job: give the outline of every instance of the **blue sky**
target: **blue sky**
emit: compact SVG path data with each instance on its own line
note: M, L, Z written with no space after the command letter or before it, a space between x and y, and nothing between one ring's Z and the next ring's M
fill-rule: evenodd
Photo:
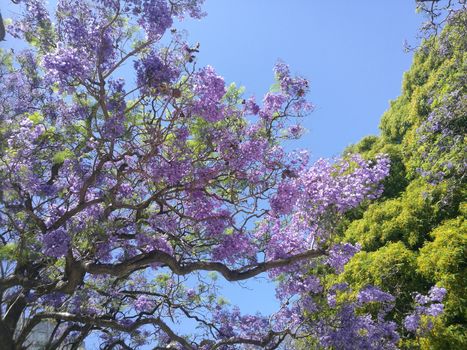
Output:
M412 55L404 52L403 45L405 39L416 44L417 29L422 19L415 11L415 0L361 0L357 1L339 0L330 1L304 0L207 0L205 6L208 16L200 21L187 21L182 25L188 29L190 40L201 43L201 51L198 56L201 65L210 64L229 82L235 82L246 87L248 92L260 99L273 82L272 68L277 59L281 59L290 65L293 72L303 75L311 81L310 99L316 106L315 112L308 117L304 124L309 131L297 146L309 149L314 157L328 157L338 155L348 145L357 141L365 135L378 133L379 118L388 107L388 101L397 97L400 92L402 75L410 66Z

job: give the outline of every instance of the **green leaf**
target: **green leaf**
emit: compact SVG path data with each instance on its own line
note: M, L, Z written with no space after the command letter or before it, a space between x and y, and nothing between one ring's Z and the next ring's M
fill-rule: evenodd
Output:
M67 149L56 153L53 157L53 163L56 164L60 164L64 162L65 160L70 158L73 156L73 152L71 150Z

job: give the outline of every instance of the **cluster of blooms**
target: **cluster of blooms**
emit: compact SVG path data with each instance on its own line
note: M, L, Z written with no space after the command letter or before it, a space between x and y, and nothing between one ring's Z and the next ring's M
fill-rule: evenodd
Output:
M279 62L275 65L274 70L276 77L279 82L282 93L289 97L294 95L294 102L292 106L295 112L301 111L303 110L307 111L312 109L312 104L311 106L305 97L309 89L309 85L308 80L301 77L291 77L289 66L282 62Z
M271 199L271 208L279 215L286 215L297 209L309 217L318 217L333 206L340 212L343 212L357 205L367 198L371 199L379 196L382 188L377 186L389 173L389 161L387 157L381 155L376 159L376 163L368 162L356 155L349 160L338 160L335 164L321 158L310 168L297 173L293 178L285 177L279 187L277 194ZM354 163L355 168L351 169Z
M134 304L135 310L139 312L147 312L152 311L150 310L154 308L154 302L149 299L148 298L148 297L144 295L140 295L135 301Z
M397 331L397 326L395 322L385 320L385 316L391 311L393 307L394 297L386 293L375 287L369 286L361 290L357 295L357 300L353 302L349 301L343 301L337 302L337 295L341 293L350 292L348 284L342 283L334 285L329 289L326 297L328 306L330 307L330 313L322 317L315 318L312 325L315 336L319 340L320 345L333 348L346 349L397 349L397 344L400 338ZM379 304L380 308L377 317L373 317L360 311L369 303L374 304Z
M48 100L51 98L46 95L44 87L38 73L38 66L36 57L32 50L24 50L16 54L18 65L18 69L11 71L5 70L5 67L0 67L0 75L1 73L0 85L2 92L2 102L0 105L0 120L10 122L7 118L10 114L21 116L27 113L32 113L36 111L32 106L39 100ZM8 59L12 59L12 54L4 50L0 55L2 62L7 62Z
M265 123L270 123L282 119L279 117L288 115L290 113L295 116L301 116L310 112L313 108L312 104L306 99L306 95L309 89L309 85L307 80L301 77L295 77L290 75L290 71L287 65L282 62L278 62L274 68L279 85L280 88L278 92L268 92L264 97L261 109L252 99L245 101L245 110L255 115L258 114ZM290 135L294 138L298 137L300 126L293 126Z
M327 260L327 264L333 268L337 272L342 272L346 263L360 250L360 246L358 244L355 246L349 243L342 244L337 244L331 247Z
M239 308L234 308L231 311L218 306L213 314L216 321L219 325L219 335L221 338L242 337L255 340L261 340L268 331L269 327L269 322L266 317L259 315L241 315Z
M93 69L92 63L89 59L88 53L85 50L71 47L65 47L59 44L55 52L48 54L44 57L44 66L47 70L47 81L51 84L58 82L60 87L66 87L70 88L70 83L74 82L79 79L85 79L90 77Z
M207 66L195 74L193 81L193 91L199 99L193 104L193 113L199 115L209 122L215 122L225 118L225 106L220 102L226 92L224 79L220 76L216 74L215 70L211 66Z
M414 333L424 333L430 330L433 326L432 321L428 318L425 319L426 322L422 323L422 317L435 317L443 313L443 306L442 302L446 294L446 289L434 286L429 291L428 295L415 294L414 299L416 305L415 311L407 316L404 321L404 325L407 330Z
M25 189L36 191L40 189L40 184L37 180L36 168L40 166L41 161L35 158L34 155L40 142L41 138L45 131L45 125L34 123L31 119L35 116L26 114L23 119L20 120L18 124L10 121L9 125L11 129L4 137L8 146L12 149L18 150L13 153L5 154L4 159L7 163L3 165L4 169L9 172L10 182L10 186L6 183L4 183L5 188L10 187L15 181L19 181Z
M151 52L140 60L135 62L134 66L136 71L137 79L137 83L139 87L146 88L151 88L156 89L161 87L166 84L170 83L178 77L179 73L175 68L170 66L163 62L159 56L156 52Z
M37 28L43 28L43 24L44 25L50 24L50 16L48 11L45 5L44 1L38 0L23 0L22 2L25 6L25 11L21 19L16 21L9 25L7 29L10 34L14 37L19 38L23 38L30 34Z
M143 27L147 34L148 38L152 39L156 39L162 35L166 30L172 26L173 21L168 4L166 0L133 0L132 3L134 7L132 10L134 14L139 14L138 23Z
M386 321L382 318L374 319L368 315L359 315L354 305L350 304L341 307L336 314L337 326L335 321L329 324L324 320L318 323L315 328L319 333L315 336L319 339L320 345L325 347L350 350L353 349L391 349L396 350L398 342L400 338L397 332L397 324L394 322Z
M360 304L364 304L372 302L392 302L395 300L394 296L380 290L380 289L373 286L369 286L359 291L358 296L358 303Z
M49 232L44 235L41 240L42 241L43 249L44 254L49 256L58 258L63 256L67 253L69 246L70 242L70 238L68 233L64 228L60 228Z
M437 183L447 178L462 176L465 172L465 164L463 154L465 150L465 136L466 132L465 123L465 116L467 112L467 97L460 87L445 95L438 106L432 110L428 117L417 130L419 137L419 142L422 146L426 162L420 165L419 172L432 183Z
M104 122L101 135L106 138L113 139L122 135L124 131L125 112L126 106L126 102L124 98L125 92L124 87L124 83L123 79L119 79L115 80L109 80L109 88L107 106L110 115Z

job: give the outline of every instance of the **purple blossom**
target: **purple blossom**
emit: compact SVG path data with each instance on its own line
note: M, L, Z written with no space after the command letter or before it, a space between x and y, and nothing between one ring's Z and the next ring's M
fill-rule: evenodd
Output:
M120 136L124 133L125 129L124 121L122 117L117 115L118 116L115 116L111 117L104 122L101 135L105 138L110 139L114 139Z
M147 312L151 311L154 307L154 302L151 300L145 295L139 295L135 301L134 304L136 311L141 312Z
M259 314L255 315L241 315L239 308L234 308L231 310L218 306L213 315L214 320L220 325L219 330L219 339L227 339L231 337L243 337L258 340L265 336L270 328L269 322L267 318Z
M414 332L419 328L420 320L420 316L416 314L410 314L412 315L408 315L404 320L404 327L409 331Z
M425 314L431 316L438 316L442 314L444 310L444 305L441 303L436 303L432 304L426 309Z
M296 139L301 137L305 131L305 130L301 125L297 124L289 127L287 131L288 131L288 136L289 134L291 138L295 138Z
M60 308L63 304L67 297L67 295L61 292L53 292L49 294L47 294L39 298L40 303L47 305L49 305L55 308Z
M124 99L125 94L124 85L124 80L120 78L121 79L113 79L109 81L109 84L107 106L108 110L113 114L117 116L123 116L126 108L126 102Z
M152 51L152 52L140 60L135 62L134 66L137 74L137 85L145 89L150 88L156 89L162 88L164 84L172 83L171 82L178 77L178 70L163 62L156 52Z
M163 237L154 235L149 235L140 233L136 237L137 242L139 248L146 252L151 252L157 250L164 252L168 254L173 254L173 249L169 242Z
M60 228L47 233L42 236L42 246L43 244L42 250L44 254L53 257L59 258L63 256L67 253L71 239L69 235L64 228Z
M347 304L337 310L336 313L331 320L325 319L318 321L316 328L316 336L321 346L347 350L358 349L370 349L374 350L385 349L397 349L397 343L400 339L396 330L397 326L394 322L386 321L382 319L374 319L367 315L360 315L356 312L355 305Z
M416 304L415 311L405 317L404 325L407 330L414 333L418 332L421 333L425 333L431 330L433 324L429 318L423 325L420 322L422 316L431 317L436 317L442 314L444 310L444 306L441 302L444 298L446 294L446 290L444 288L433 286L430 290L428 296L425 296L418 293L414 294L414 300Z
M193 112L199 115L208 121L213 122L219 121L225 117L225 108L220 101L226 92L224 79L220 76L216 74L215 70L211 66L207 66L194 75L193 84L193 89L199 99L194 103Z
M271 202L271 207L274 211L276 213L280 215L287 214L291 213L296 204L299 195L299 191L295 182L291 181L285 181L280 184L277 191L276 195L272 197Z
M431 289L430 288L429 295L428 295L431 301L434 302L442 302L447 292L445 288L434 286Z
M332 308L336 307L337 302L336 298L336 294L335 293L331 293L327 295L327 301L328 305Z
M270 121L275 114L280 113L282 107L287 100L286 96L281 93L267 93L264 98L262 107L259 112L259 115L264 119Z
M48 11L43 0L22 0L21 3L25 5L25 9L24 14L20 20L17 20L7 27L8 32L15 38L24 38L29 34L33 33L36 27L42 27L45 25L50 24L50 16Z
M276 295L279 299L284 300L294 295L299 294L313 293L316 294L322 292L323 288L320 279L317 277L312 275L308 276L299 278L288 278L283 282L279 286L276 291Z
M311 111L313 108L312 104L307 101L305 97L309 89L309 84L308 80L298 76L293 77L290 73L290 68L284 62L279 62L275 65L274 70L275 74L280 86L282 94L288 97L291 101L291 108L297 113L304 113Z
M196 291L193 289L191 288L186 291L186 292L188 299L194 299L197 295Z
M282 80L290 76L290 68L288 65L281 61L278 61L275 65L273 69L274 72L276 76L277 80L281 81Z
M360 304L363 304L371 302L394 302L395 298L392 295L382 291L378 288L373 286L369 286L359 291L357 299Z
M166 0L133 0L134 7L132 12L139 15L138 23L144 28L149 39L156 39L163 35L166 30L171 27L173 22L170 10Z
M257 247L252 239L249 235L240 233L233 233L224 235L219 238L219 244L213 249L212 256L214 260L219 261L226 261L232 263L244 258L254 260L255 255L257 251Z
M65 47L59 43L58 47L54 53L49 53L44 56L44 66L47 71L47 80L51 83L58 82L61 89L64 90L73 90L72 83L78 80L82 81L89 77L92 71L91 61L88 55L84 50L70 47Z
M256 115L259 113L260 109L260 108L256 103L254 98L250 98L246 100L245 101L245 109L246 113L254 115Z
M355 246L349 243L342 244L337 244L332 247L329 252L327 260L327 264L338 272L342 272L345 264L360 250L360 246L357 245ZM364 298L368 296L365 294Z

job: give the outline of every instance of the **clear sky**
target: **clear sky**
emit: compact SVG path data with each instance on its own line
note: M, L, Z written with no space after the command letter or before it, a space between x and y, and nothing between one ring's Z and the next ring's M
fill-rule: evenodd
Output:
M292 71L311 80L310 99L317 107L304 123L309 132L295 146L310 150L314 158L337 156L347 146L370 134L377 134L380 117L388 107L388 101L399 96L403 72L411 66L412 54L403 52L404 39L416 45L417 30L422 20L421 16L415 13L415 0L206 0L205 9L209 15L200 21L187 20L181 25L189 31L190 40L202 44L198 58L199 66L210 64L224 77L227 83L233 82L246 87L248 93L256 96L259 101L273 82L272 67L278 58L290 64ZM274 289L269 283L246 283L247 289L226 285L225 292L229 300L241 306L242 311L252 313L259 310L265 313L275 311ZM11 17L12 6L8 0L0 0L3 17Z
M188 21L184 23L190 34L190 39L201 43L201 51L198 56L200 64L211 64L229 82L235 82L246 87L248 92L260 99L273 82L272 68L277 59L281 59L290 65L293 72L302 75L311 81L310 99L317 108L307 119L305 125L309 131L299 145L310 150L315 157L327 157L337 155L348 145L357 141L363 136L378 133L379 119L388 106L388 101L397 97L400 91L402 75L410 66L412 55L404 52L403 45L405 39L416 44L417 29L422 18L415 13L415 0L245 0L206 0L205 6L208 16L200 21Z

